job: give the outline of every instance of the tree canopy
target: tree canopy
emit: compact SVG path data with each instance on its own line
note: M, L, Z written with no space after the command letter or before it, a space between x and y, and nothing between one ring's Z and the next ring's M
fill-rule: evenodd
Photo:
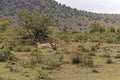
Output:
M39 40L40 38L41 36L41 38L47 36L49 33L49 28L53 23L54 19L52 15L51 14L47 14L41 15L37 13L31 13L27 11L22 12L24 11L20 12L19 18L20 22L20 23L26 30L35 40Z

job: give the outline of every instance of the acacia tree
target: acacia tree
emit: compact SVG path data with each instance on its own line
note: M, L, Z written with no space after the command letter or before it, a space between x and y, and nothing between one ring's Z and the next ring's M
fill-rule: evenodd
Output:
M20 12L19 18L20 22L19 20L20 23L32 37L30 38L34 38L35 41L39 41L40 39L41 38L46 37L49 33L49 25L50 27L53 23L54 19L52 15L51 14L47 14L41 15L38 13L31 13L27 11L24 11Z

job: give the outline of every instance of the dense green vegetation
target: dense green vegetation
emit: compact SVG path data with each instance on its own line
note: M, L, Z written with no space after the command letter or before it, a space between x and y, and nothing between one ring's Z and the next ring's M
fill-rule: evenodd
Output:
M50 26L52 26L54 21L53 20L53 16L51 14L41 15L37 13L30 14L32 13L25 11L27 12L23 11L25 12L20 12L20 18L19 16L20 20L21 23L20 23L26 31L26 33L29 35L25 37L29 37L34 39L33 40L37 42L38 40L39 42L41 38L46 37L47 37L47 35L51 33Z

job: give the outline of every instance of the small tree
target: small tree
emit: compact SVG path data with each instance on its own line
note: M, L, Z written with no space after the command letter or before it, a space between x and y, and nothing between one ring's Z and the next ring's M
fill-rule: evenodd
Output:
M49 33L49 25L50 27L53 23L53 16L51 14L47 14L41 15L37 13L35 13L31 14L30 12L26 11L22 11L21 13L20 11L19 20L20 18L20 23L26 30L31 36L32 39L33 37L35 41L39 41L41 39L39 38L46 37Z

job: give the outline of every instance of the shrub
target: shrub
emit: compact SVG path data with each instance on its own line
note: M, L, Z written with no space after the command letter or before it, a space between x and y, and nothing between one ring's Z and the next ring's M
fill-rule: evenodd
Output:
M109 59L105 62L109 64L114 63L110 57Z
M43 68L46 69L50 69L48 70L59 68L60 67L62 63L60 62L58 58L49 57L45 57L47 58L44 58L43 62L44 64Z
M15 59L15 57L9 49L0 49L0 61L4 61L13 60Z
M81 64L81 66L85 67L83 66L92 67L94 66L94 63L91 57L86 54L85 56L85 54L81 55L79 54L75 54L77 55L72 56L72 63L75 64Z
M72 63L74 64L78 64L82 62L79 56L75 56L73 57L72 58Z
M45 79L48 79L49 77L48 78L48 73L43 70L40 70L39 72L38 70L39 78Z
M36 72L38 76L38 80L43 79L48 80L52 79L49 77L49 73L41 68L37 68L36 71Z

